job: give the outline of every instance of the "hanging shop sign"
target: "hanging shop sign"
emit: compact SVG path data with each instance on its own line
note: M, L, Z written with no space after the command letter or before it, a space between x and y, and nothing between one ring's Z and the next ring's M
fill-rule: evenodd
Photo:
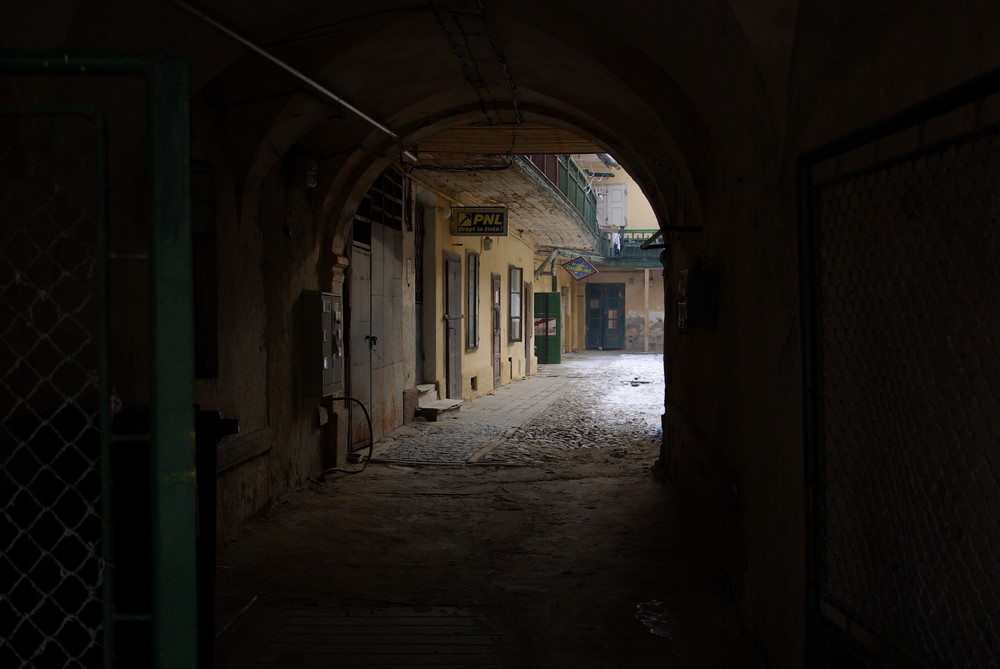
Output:
M581 256L560 265L569 272L575 279L579 280L600 272L587 260Z
M506 236L508 232L508 213L506 207L466 207L452 209L452 234L461 235L496 236Z

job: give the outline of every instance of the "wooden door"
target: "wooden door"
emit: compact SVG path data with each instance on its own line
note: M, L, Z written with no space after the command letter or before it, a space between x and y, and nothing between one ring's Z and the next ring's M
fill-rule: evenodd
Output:
M624 348L625 320L624 284L586 284L586 349L617 350Z
M525 321L524 334L525 376L531 376L531 364L532 358L534 329L531 325L533 319L529 318L527 310L533 306L532 287L530 283L525 282L523 286L523 295L524 299L523 304L524 315Z
M605 290L604 301L603 337L605 350L619 350L624 348L625 322L625 284L608 284Z
M462 303L461 282L462 276L460 256L450 253L445 253L445 312L446 378L446 391L448 399L462 399L462 374L461 370L462 354Z
M603 292L601 284L586 284L586 310L585 343L587 349L598 350L603 348L602 325L602 302Z
M349 275L349 338L349 383L350 395L361 401L367 407L371 407L371 350L370 346L371 328L371 251L368 245L353 244ZM369 437L369 426L362 411L352 411L350 443L352 448L367 445Z
M561 333L563 329L561 325L561 294L557 292L540 292L533 295L533 336L535 352L539 364L558 364L561 360Z
M414 240L415 244L414 259L414 274L413 279L414 291L415 333L415 384L424 383L425 376L424 305L424 259L426 234L425 223L425 209L418 204L414 210Z
M501 387L501 328L502 323L501 310L501 278L499 274L491 274L491 295L493 330L492 345L494 389Z
M369 410L373 424L374 441L379 441L388 433L403 423L403 360L402 329L399 325L402 317L402 233L387 225L372 225L370 282L371 324L368 346L370 350L371 390L372 401Z
M607 203L606 205L607 225L612 226L616 226L620 229L624 228L628 225L627 216L628 206L627 201L628 187L628 183L612 183L607 185Z

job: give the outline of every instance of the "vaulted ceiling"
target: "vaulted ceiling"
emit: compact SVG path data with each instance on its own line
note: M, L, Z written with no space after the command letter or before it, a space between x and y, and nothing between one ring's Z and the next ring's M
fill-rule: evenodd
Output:
M279 3L240 0L60 1L50 4L43 14L21 3L5 19L0 48L97 49L159 51L191 61L192 88L201 105L219 113L226 141L249 187L295 144L324 161L329 214L342 224L375 174L406 151L426 162L442 155L611 152L641 185L661 219L668 222L680 205L696 218L709 195L707 166L724 154L727 143L761 142L760 161L773 150L794 33L798 3L794 0L706 0L696 3L637 0L622 3L558 0L460 0L419 2L387 0L353 3L306 0ZM359 111L369 120L307 85L219 29L220 25L280 59Z

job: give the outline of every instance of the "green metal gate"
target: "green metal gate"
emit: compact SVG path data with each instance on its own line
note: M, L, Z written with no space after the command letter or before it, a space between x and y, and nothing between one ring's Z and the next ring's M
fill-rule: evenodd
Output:
M1000 71L801 157L799 174L806 448L809 528L808 583L809 630L807 667L830 667L866 663L876 666L974 669L1000 666L1000 351L1000 92Z
M0 52L0 76L29 82L24 89L40 93L47 106L0 105L0 502L0 667L196 667L193 364L188 173L189 159L187 64L152 55ZM118 249L114 238L137 223L108 216L116 192L110 188L107 146L116 134L100 104L84 108L64 83L67 77L144 77L147 93L148 218L143 224L145 248ZM118 322L145 317L149 341L134 369L111 364L118 342ZM111 296L116 267L135 266L148 277L148 304L133 304ZM115 381L149 368L148 405L129 414L113 391Z

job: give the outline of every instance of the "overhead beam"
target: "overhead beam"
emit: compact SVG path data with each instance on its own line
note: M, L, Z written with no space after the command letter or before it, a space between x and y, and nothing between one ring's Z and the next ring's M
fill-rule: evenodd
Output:
M466 125L446 130L419 142L414 149L418 153L514 154L546 153L551 154L573 154L602 153L606 150L592 141L562 129L543 125L526 123L522 124Z

